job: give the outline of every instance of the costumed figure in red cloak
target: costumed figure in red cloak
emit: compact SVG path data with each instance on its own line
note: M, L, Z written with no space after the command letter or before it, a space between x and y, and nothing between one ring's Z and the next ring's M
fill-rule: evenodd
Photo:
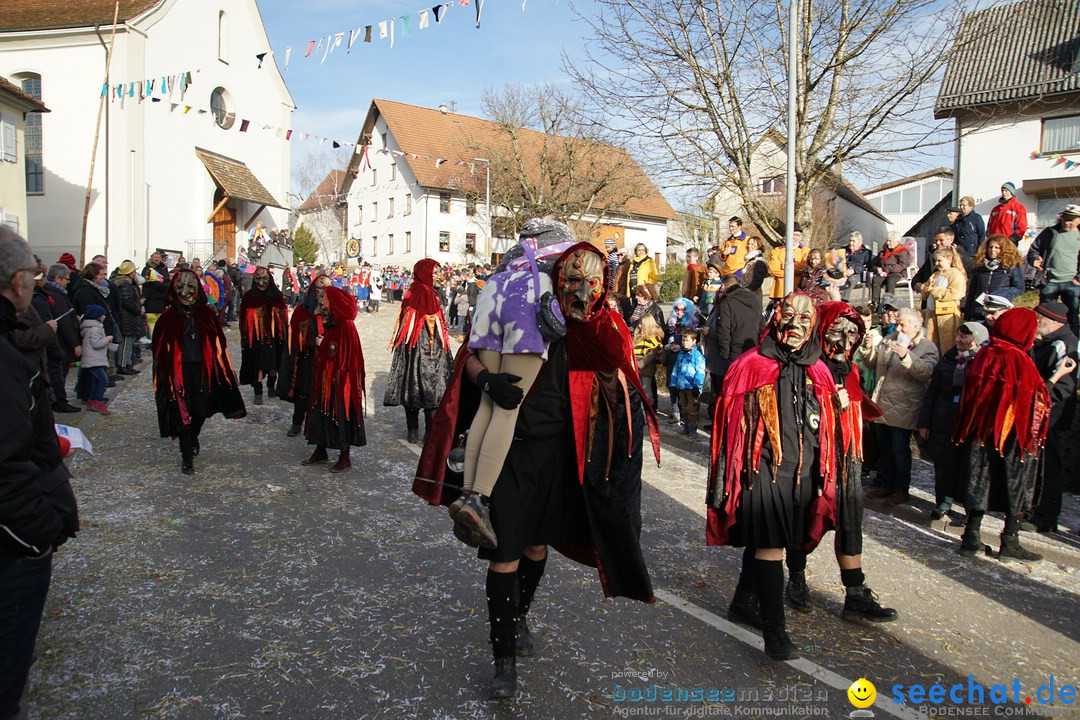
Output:
M588 243L577 243L555 258L548 277L553 278L558 307L565 319L565 335L550 340L547 357L526 397L505 373L489 371L469 349L459 350L454 372L423 449L412 491L433 504L452 504L461 493L461 443L484 394L498 405L520 405L510 446L490 499L490 518L499 539L495 549L480 548L478 556L490 562L486 578L486 593L495 670L491 688L491 698L512 698L517 687L516 658L536 651L526 616L545 568L548 544L578 562L597 567L605 596L622 596L653 603L653 591L640 546L640 508L642 447L647 427L658 460L659 436L651 407L643 401L629 332L621 317L607 307L604 257ZM543 250L543 233L533 235ZM506 255L525 252L520 245Z
M431 259L423 259L416 263L413 270L413 281L404 298L390 343L393 355L383 406L401 406L405 408L408 442L415 444L419 442L419 413L423 410L425 421L425 435L430 428L435 410L441 400L452 373L452 355L441 305L434 286L442 282L440 264Z
M284 353L279 377L282 383L278 395L283 400L294 404L290 428L287 432L287 437L297 437L302 431L302 426L308 408L313 366L317 348L316 339L324 333L322 316L317 313L319 299L317 289L331 284L330 278L324 274L319 274L308 288L303 300L294 310L289 320L289 343L288 352Z
M206 419L219 412L228 418L243 418L246 411L216 312L208 306L207 298L195 273L188 269L175 272L169 287L166 309L156 321L152 341L154 385L160 436L179 438L183 474L193 474L194 458L200 451L199 434Z
M816 311L809 296L796 292L783 298L759 346L739 356L729 368L715 409L707 503L707 544L745 547L741 571L732 606L749 604L745 595L757 593L766 654L774 660L788 660L799 656L785 628L783 555L786 548L811 552L835 520L836 444L840 420L834 403L836 388L814 336Z
M1034 344L1038 322L1036 312L1026 308L1012 308L998 317L991 329L989 344L978 352L967 368L953 435L956 444L972 439L964 506L968 515L959 552L967 557L990 549L982 543L981 524L986 511L1004 511L1005 519L999 553L1000 558L1036 563L1043 557L1020 546L1018 533L1026 511L1030 509L1037 473L1037 458L1046 437L1050 408L1050 398L1044 381L1029 354Z
M317 312L322 318L324 333L315 339L317 346L304 433L309 445L316 445L315 451L302 465L322 464L328 461L327 449L340 450L337 463L329 469L332 473L344 472L351 467L350 448L366 445L364 418L365 367L361 344L354 322L358 311L355 299L347 292L331 286L319 286L317 290L319 301Z
M286 333L288 319L285 300L267 267L259 266L253 275L252 288L243 294L240 313L241 355L240 384L254 386L254 403L261 406L263 402L263 377L267 378L268 395L274 397L277 377L287 340Z
M862 550L863 494L861 481L863 420L873 420L880 416L880 410L862 390L859 371L853 366L852 359L866 331L860 315L848 303L836 301L821 304L818 308L819 317L817 332L825 363L838 390L833 398L834 412L838 415L840 431L836 435L836 528L834 550L846 594L842 616L849 620L860 619L876 622L893 621L899 616L895 609L882 607L871 589L866 587L861 561ZM787 563L790 575L786 594L793 607L804 612L812 610L805 572L807 554L799 548L788 548ZM732 613L742 615L745 608L732 606Z

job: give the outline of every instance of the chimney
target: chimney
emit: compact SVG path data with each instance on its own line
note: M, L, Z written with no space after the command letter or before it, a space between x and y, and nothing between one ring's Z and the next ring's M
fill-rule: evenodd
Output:
M448 110L448 108L446 104L440 104L438 108L441 113L445 115L447 114Z

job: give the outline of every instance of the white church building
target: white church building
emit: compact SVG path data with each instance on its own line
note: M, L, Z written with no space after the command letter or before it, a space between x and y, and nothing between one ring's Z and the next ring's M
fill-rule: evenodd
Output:
M0 75L49 107L51 113L38 115L26 129L27 219L20 229L47 264L70 251L81 265L97 254L106 254L111 268L128 258L140 265L154 249L165 249L202 259L232 257L259 220L268 228L286 227L290 161L288 133L295 104L276 65L255 0L123 0L114 33L114 0L85 0L51 3L0 0ZM93 154L93 174L86 228L85 253L81 253L84 211ZM106 60L110 43L114 47L106 83ZM102 97L100 129L95 132Z

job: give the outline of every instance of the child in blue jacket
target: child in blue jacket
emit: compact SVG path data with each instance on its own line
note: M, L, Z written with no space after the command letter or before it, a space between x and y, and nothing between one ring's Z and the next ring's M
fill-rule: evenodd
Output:
M705 357L697 345L698 334L696 330L684 329L681 335L681 350L678 355L671 376L671 385L679 391L679 404L682 411L684 424L676 430L676 434L685 435L691 439L698 439L697 429L699 414L699 398L704 386L706 367Z

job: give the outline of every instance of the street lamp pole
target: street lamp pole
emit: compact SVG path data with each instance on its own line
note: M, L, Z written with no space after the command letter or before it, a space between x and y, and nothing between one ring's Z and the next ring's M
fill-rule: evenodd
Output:
M485 158L473 158L474 162L480 162L485 163L486 172L485 195L485 211L487 222L486 255L487 262L491 262L492 231L490 201L490 160Z
M786 204L785 225L785 257L783 289L785 296L794 290L794 242L793 237L795 218L796 172L795 144L796 138L796 94L798 90L797 71L797 57L796 53L799 6L798 0L789 0L788 60L787 136Z

